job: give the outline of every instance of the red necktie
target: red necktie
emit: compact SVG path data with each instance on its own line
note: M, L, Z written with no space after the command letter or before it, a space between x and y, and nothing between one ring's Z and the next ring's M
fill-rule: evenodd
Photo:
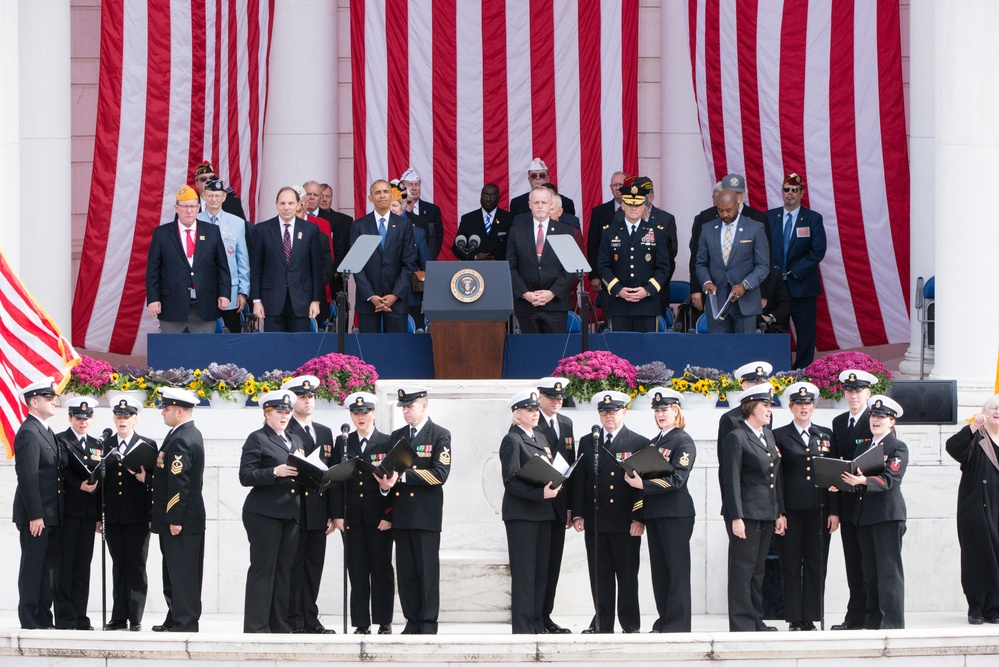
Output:
M536 243L536 253L539 258L543 254L545 239L543 231L543 226L539 223L537 232Z
M187 229L186 232L187 235L186 240L186 255L189 261L193 258L195 249L195 245L191 229Z

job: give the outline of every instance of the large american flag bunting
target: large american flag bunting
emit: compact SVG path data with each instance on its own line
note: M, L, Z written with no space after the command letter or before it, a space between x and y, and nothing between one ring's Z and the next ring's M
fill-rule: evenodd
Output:
M453 259L450 248L460 216L478 207L483 183L496 182L502 191L501 208L507 208L510 199L528 190L527 168L533 157L540 157L549 167L551 180L576 203L576 212L586 224L592 207L610 197L606 185L613 171L637 172L638 1L632 0L496 0L485 2L449 0L356 0L350 5L354 148L354 198L357 217L368 211L368 187L377 178L399 178L411 165L422 177L422 197L440 206L446 228L441 259Z
M27 407L21 397L19 389L49 377L61 388L68 381L71 368L79 362L80 358L69 342L65 340L54 322L34 299L9 265L6 256L0 250L0 438L9 459L14 455L13 442L17 429L27 416Z
M267 66L274 0L102 0L99 90L93 171L86 230L73 312L73 342L90 350L142 355L145 350L145 334L156 330L156 321L145 313L145 268L151 233L161 223L172 220L176 192L184 183L193 183L194 166L207 159L241 199L252 221L257 198L267 84Z
M714 182L730 171L747 175L749 204L762 209L782 206L780 187L785 173L798 172L806 179L805 206L823 214L829 248L820 266L824 295L819 301L818 349L848 348L909 341L909 175L903 99L899 7L895 0L688 0L690 48L699 122L708 168Z

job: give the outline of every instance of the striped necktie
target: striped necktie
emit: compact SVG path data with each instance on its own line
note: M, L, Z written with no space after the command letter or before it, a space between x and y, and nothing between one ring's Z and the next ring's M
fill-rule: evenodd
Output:
M726 223L724 227L724 232L722 246L723 262L727 265L731 252L733 243L734 229L734 222L732 223Z

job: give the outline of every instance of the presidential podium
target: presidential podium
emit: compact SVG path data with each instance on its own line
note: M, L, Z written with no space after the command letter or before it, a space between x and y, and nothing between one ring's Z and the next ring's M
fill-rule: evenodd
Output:
M427 262L423 308L430 325L436 379L498 379L502 377L503 355L507 323L514 308L509 264L505 261L483 261L479 262Z

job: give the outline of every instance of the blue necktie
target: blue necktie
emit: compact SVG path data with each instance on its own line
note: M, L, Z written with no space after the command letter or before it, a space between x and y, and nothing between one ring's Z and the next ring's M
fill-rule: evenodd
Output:
M794 226L790 211L786 215L783 233L783 248L784 250L781 267L781 273L785 275L787 271L786 264L786 260L792 235L792 231Z
M491 213L486 212L485 216L484 225L486 235L488 235L490 231L491 227Z
M386 237L387 231L386 226L386 222L384 217L379 219L379 233L381 237L381 249L384 250L385 246Z

